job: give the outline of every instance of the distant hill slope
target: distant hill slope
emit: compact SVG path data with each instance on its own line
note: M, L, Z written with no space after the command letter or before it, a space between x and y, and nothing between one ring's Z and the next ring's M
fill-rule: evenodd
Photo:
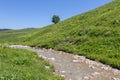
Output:
M13 29L0 29L0 31L6 31L11 30Z
M26 44L32 46L36 46L48 48L52 48L76 54L83 55L91 59L102 62L103 63L108 64L119 69L120 69L120 0L116 0L103 6L90 11L73 17L54 25L50 25L32 32L27 33L29 34L22 35L20 36L20 40L18 43ZM11 41L12 43L12 40Z
M28 33L32 33L38 30L35 28L25 28L27 29L15 30L1 31L0 32L0 43L9 43L14 44L20 42L18 41L22 41L22 36L28 34Z

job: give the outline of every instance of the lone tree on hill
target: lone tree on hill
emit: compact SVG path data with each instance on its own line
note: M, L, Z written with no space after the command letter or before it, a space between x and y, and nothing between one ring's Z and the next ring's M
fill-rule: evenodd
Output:
M52 20L53 23L55 24L59 22L60 21L60 17L57 15L53 15Z

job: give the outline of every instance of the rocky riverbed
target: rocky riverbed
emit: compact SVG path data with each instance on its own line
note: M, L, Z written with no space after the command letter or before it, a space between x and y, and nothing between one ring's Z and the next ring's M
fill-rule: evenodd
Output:
M16 45L12 45L9 47L15 48L19 48L28 49L36 52L37 54L45 59L49 60L55 67L56 71L55 69L55 74L62 75L60 76L65 77L66 80L120 80L120 70L116 69L113 68L107 65L105 65L99 62L93 61L88 59L83 56L80 56L72 54L67 53L60 51L56 51L52 49L48 49L34 48L28 46ZM47 69L49 69L49 66L46 66Z

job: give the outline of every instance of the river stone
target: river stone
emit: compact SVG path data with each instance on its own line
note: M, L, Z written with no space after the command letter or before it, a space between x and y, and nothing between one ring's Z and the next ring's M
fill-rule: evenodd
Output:
M73 60L74 63L78 62L78 60Z
M83 80L84 79L85 80L89 80L90 78L88 76L84 76Z
M117 78L113 77L112 80L120 80L119 78Z

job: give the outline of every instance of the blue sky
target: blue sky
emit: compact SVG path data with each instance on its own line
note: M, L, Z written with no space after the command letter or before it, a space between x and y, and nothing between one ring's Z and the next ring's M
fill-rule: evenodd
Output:
M37 28L42 27L47 25L52 24L51 19L51 17L55 14L60 16L61 20L64 20L71 17L79 14L90 10L96 8L109 2L113 0L0 0L0 28L6 28L15 29L30 28L32 27Z

